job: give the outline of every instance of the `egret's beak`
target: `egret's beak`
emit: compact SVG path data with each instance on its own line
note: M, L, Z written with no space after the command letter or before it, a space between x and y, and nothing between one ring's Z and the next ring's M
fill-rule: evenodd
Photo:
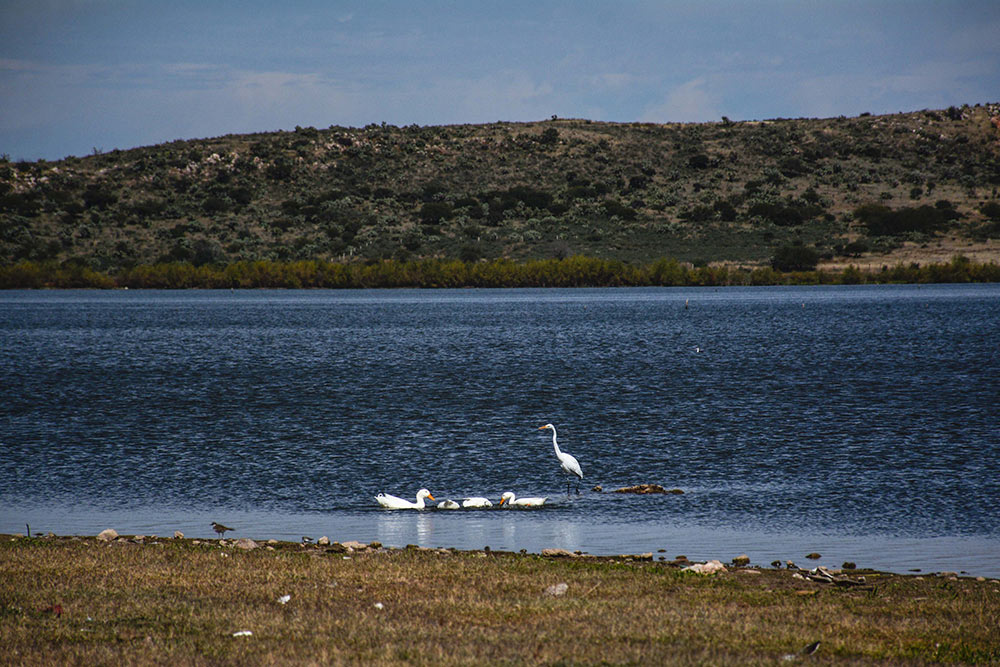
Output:
M544 426L540 427L539 426L537 430L544 430L547 428Z
M499 506L502 506L507 500L506 498L502 498L500 501Z

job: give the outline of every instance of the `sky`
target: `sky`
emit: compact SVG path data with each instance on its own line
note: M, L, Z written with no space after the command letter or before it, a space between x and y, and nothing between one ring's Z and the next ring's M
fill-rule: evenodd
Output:
M1000 0L696 0L491 0L360 0L215 2L211 0L0 0L0 152L15 160L58 159L177 140L302 127L363 126L372 123L435 125L541 120L554 116L618 122L692 122L878 114L1000 101Z

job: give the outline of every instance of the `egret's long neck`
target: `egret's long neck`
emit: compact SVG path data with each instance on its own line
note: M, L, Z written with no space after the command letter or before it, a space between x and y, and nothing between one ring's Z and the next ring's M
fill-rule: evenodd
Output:
M556 456L558 457L561 453L557 441L557 434L555 429L553 426L552 430L553 434L553 444Z

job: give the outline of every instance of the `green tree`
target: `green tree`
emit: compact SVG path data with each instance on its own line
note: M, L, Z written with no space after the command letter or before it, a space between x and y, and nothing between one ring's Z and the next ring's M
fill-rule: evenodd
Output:
M814 271L820 258L818 251L800 244L791 244L779 247L772 256L771 265L776 270L785 272L792 271Z

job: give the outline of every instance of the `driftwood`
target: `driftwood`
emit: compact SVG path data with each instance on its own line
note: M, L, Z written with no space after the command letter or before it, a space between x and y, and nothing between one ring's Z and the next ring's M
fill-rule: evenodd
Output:
M661 486L656 484L641 484L633 486L620 488L613 491L615 493L630 493L642 495L649 494L683 494L683 490L675 489L668 490Z
M830 572L827 568L821 566L811 570L802 572L802 576L808 580L820 583L831 583L840 586L845 587L864 586L866 581L864 576L853 579L847 577L840 574Z

